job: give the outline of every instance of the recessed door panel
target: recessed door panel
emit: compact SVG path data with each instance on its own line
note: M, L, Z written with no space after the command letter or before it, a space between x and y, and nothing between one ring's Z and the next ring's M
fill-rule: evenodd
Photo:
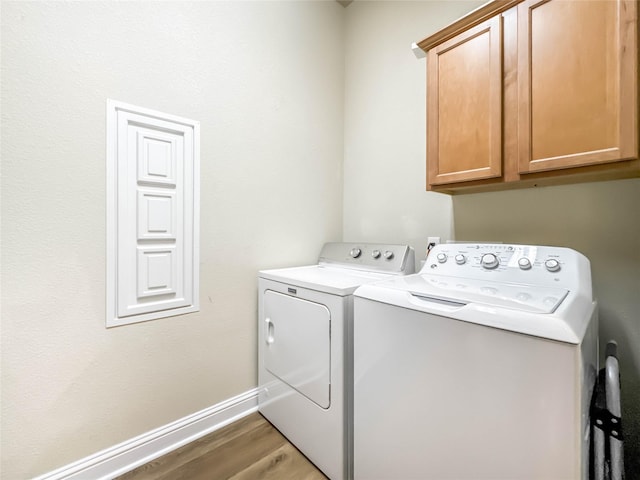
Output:
M199 127L198 122L118 102L108 101L108 213L107 326L114 326L199 311L198 251Z
M265 367L274 375L323 408L328 408L330 403L330 312L325 305L268 290L264 294L264 315L262 319L263 340L266 344L264 358Z

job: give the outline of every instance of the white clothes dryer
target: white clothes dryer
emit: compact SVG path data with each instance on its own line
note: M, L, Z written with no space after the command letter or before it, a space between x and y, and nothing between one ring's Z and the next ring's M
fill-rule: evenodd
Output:
M440 244L433 249L420 273L360 287L354 294L354 478L362 480L389 479L588 479L589 407L598 367L597 305L593 298L589 260L579 253L566 248L493 244Z
M351 459L352 365L353 293L359 285L415 272L415 257L413 249L405 245L386 245L339 243L326 243L323 248L317 265L259 271L259 366L259 411L305 455L332 480L351 478Z

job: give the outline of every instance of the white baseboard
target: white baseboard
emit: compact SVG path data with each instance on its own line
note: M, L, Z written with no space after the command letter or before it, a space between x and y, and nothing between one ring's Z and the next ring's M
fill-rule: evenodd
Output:
M97 480L107 480L127 472L237 420L257 410L258 389L256 388L193 414L92 455L34 479L35 480L85 480L89 478Z

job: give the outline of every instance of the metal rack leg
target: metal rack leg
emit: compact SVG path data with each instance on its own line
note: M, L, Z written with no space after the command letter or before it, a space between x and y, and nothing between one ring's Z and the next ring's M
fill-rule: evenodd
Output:
M606 384L605 388L607 409L610 413L611 427L609 442L610 448L611 470L611 480L622 480L624 477L624 463L622 434L621 413L619 364L617 356L617 346L616 342L612 341L607 344L605 367L605 372Z

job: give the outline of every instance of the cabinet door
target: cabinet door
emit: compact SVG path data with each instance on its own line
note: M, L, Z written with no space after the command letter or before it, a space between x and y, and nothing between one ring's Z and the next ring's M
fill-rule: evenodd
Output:
M550 170L612 162L637 157L637 109L636 2L619 0L578 1L572 0L528 0L518 5L518 60L519 124L518 133L520 173Z
M501 176L502 110L502 20L499 15L428 51L427 163L427 185L435 185L496 177Z

